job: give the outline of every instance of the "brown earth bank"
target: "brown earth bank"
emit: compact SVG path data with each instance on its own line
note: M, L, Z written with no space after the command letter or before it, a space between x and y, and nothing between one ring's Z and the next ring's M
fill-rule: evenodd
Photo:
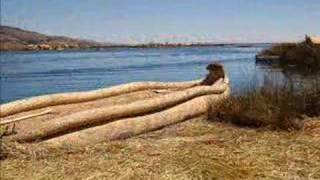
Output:
M55 50L74 49L93 48L98 47L102 47L108 45L107 43L101 43L93 41L87 40L83 40L74 38L70 38L61 36L50 36L39 33L8 26L0 26L0 41L1 43L0 47L0 51L13 51L36 50Z

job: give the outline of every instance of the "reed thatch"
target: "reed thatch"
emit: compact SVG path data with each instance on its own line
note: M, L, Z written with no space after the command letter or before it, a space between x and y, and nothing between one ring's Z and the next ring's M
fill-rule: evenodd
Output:
M181 89L186 88L193 87L201 83L201 80L195 80L197 81L181 82L168 83L158 82L135 82L123 85L114 86L114 87L95 90L86 92L82 92L62 93L46 95L19 100L1 105L0 106L0 117L5 117L17 113L30 110L42 108L55 105L76 103L85 102L118 95L131 92L140 91L148 89L170 89L174 88Z
M1 106L2 116L30 110L40 109L49 106L60 105L64 107L73 106L72 103L77 103L95 100L109 98L116 98L120 95L124 95L138 91L153 90L161 94L145 99L138 99L129 103L125 103L91 107L85 106L80 110L60 116L50 120L41 121L35 126L27 128L23 128L16 134L4 138L3 140L23 142L34 142L39 140L51 146L59 146L63 144L74 145L86 145L103 141L124 138L150 131L186 120L192 118L205 115L211 109L215 109L218 104L222 102L229 93L229 81L221 65L214 64L208 66L209 73L204 80L175 83L145 82L132 83L93 91L85 92L65 93L41 96L24 100L15 101ZM28 113L22 117L34 117ZM19 122L16 120L7 120L6 122Z
M129 104L96 108L75 113L46 122L38 126L31 129L26 130L23 134L18 134L10 138L13 140L21 141L33 141L37 139L40 139L57 134L78 130L83 127L106 123L116 119L135 116L158 111L162 110L187 101L200 96L212 94L220 94L224 92L228 87L226 83L221 79L211 86L198 86L182 91L175 92L155 98L137 101Z
M45 141L42 144L48 145L52 147L77 146L83 146L93 144L110 140L121 139L127 138L136 135L151 131L174 124L196 117L203 115L213 110L229 95L230 89L228 88L221 94L215 94L198 97L163 111L147 115L124 119L105 124L105 125L95 127L79 131Z

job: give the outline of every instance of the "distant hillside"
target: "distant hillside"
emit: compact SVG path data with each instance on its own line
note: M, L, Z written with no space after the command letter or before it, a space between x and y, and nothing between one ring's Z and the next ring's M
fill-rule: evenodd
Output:
M48 36L40 33L28 31L13 27L4 26L0 26L0 50L3 51L31 50L58 50L69 49L76 48L74 49L83 48L88 48L108 46L106 43L100 43L92 41L65 37L61 36Z
M186 43L188 44L180 43L158 43L126 44L104 43L87 40L66 37L60 36L50 36L43 34L35 32L29 31L14 27L4 26L0 26L0 51L16 51L39 50L53 50L76 49L93 48L100 47L98 48L109 47L114 47L137 48L165 48L188 47L196 47L219 46L228 46L245 47L249 47L259 45L270 44L268 43L211 43Z

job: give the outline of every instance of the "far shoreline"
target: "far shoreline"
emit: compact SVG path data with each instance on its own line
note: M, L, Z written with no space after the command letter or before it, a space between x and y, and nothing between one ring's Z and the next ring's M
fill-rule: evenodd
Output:
M66 48L58 50L59 49L22 49L24 50L18 49L12 49L0 50L0 52L54 52L85 51L90 51L92 50L97 51L105 49L114 49L112 48L121 49L172 49L177 48L208 47L237 47L241 48L252 47L259 45L266 45L281 44L279 43L264 42L262 43L220 43L214 44L216 43L204 44L199 43L195 44L148 44L128 45L116 45L98 46L94 47L78 48Z

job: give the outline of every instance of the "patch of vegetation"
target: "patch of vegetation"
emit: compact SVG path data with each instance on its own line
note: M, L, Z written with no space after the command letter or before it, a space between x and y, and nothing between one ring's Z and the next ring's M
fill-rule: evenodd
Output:
M296 131L292 132L280 131L272 131L267 129L245 128L240 128L229 123L211 122L199 119L195 119L174 126L125 140L107 142L78 149L70 147L65 149L54 149L46 148L37 144L21 144L15 143L3 144L4 150L7 154L7 158L1 161L1 179L85 179L89 180L98 179L158 179L162 180L183 179L299 179L320 179L320 143L319 139L306 134L307 131Z
M320 116L320 89L319 82L315 81L310 87L296 89L289 85L267 85L238 95L234 95L228 98L226 102L219 107L218 114L213 114L214 118L222 121L226 121L245 126L256 126L254 127L269 126L286 130L293 129L301 129L303 126L303 121L306 116L311 117Z
M304 42L300 43L290 43L278 44L273 46L269 49L264 50L257 56L268 57L275 56L279 57L279 63L282 68L285 69L290 68L288 67L293 66L297 69L303 71L312 72L319 71L320 69L320 46L315 44Z
M320 47L318 46L305 43L300 43L302 44L298 44L292 48L282 53L280 59L281 57L280 65L285 68L286 68L291 65L295 65L298 69L306 70L307 71L316 71L320 70Z
M284 43L280 44L276 44L267 49L265 49L260 53L258 54L262 55L275 56L280 56L285 52L289 51L296 47L298 45L295 43Z

